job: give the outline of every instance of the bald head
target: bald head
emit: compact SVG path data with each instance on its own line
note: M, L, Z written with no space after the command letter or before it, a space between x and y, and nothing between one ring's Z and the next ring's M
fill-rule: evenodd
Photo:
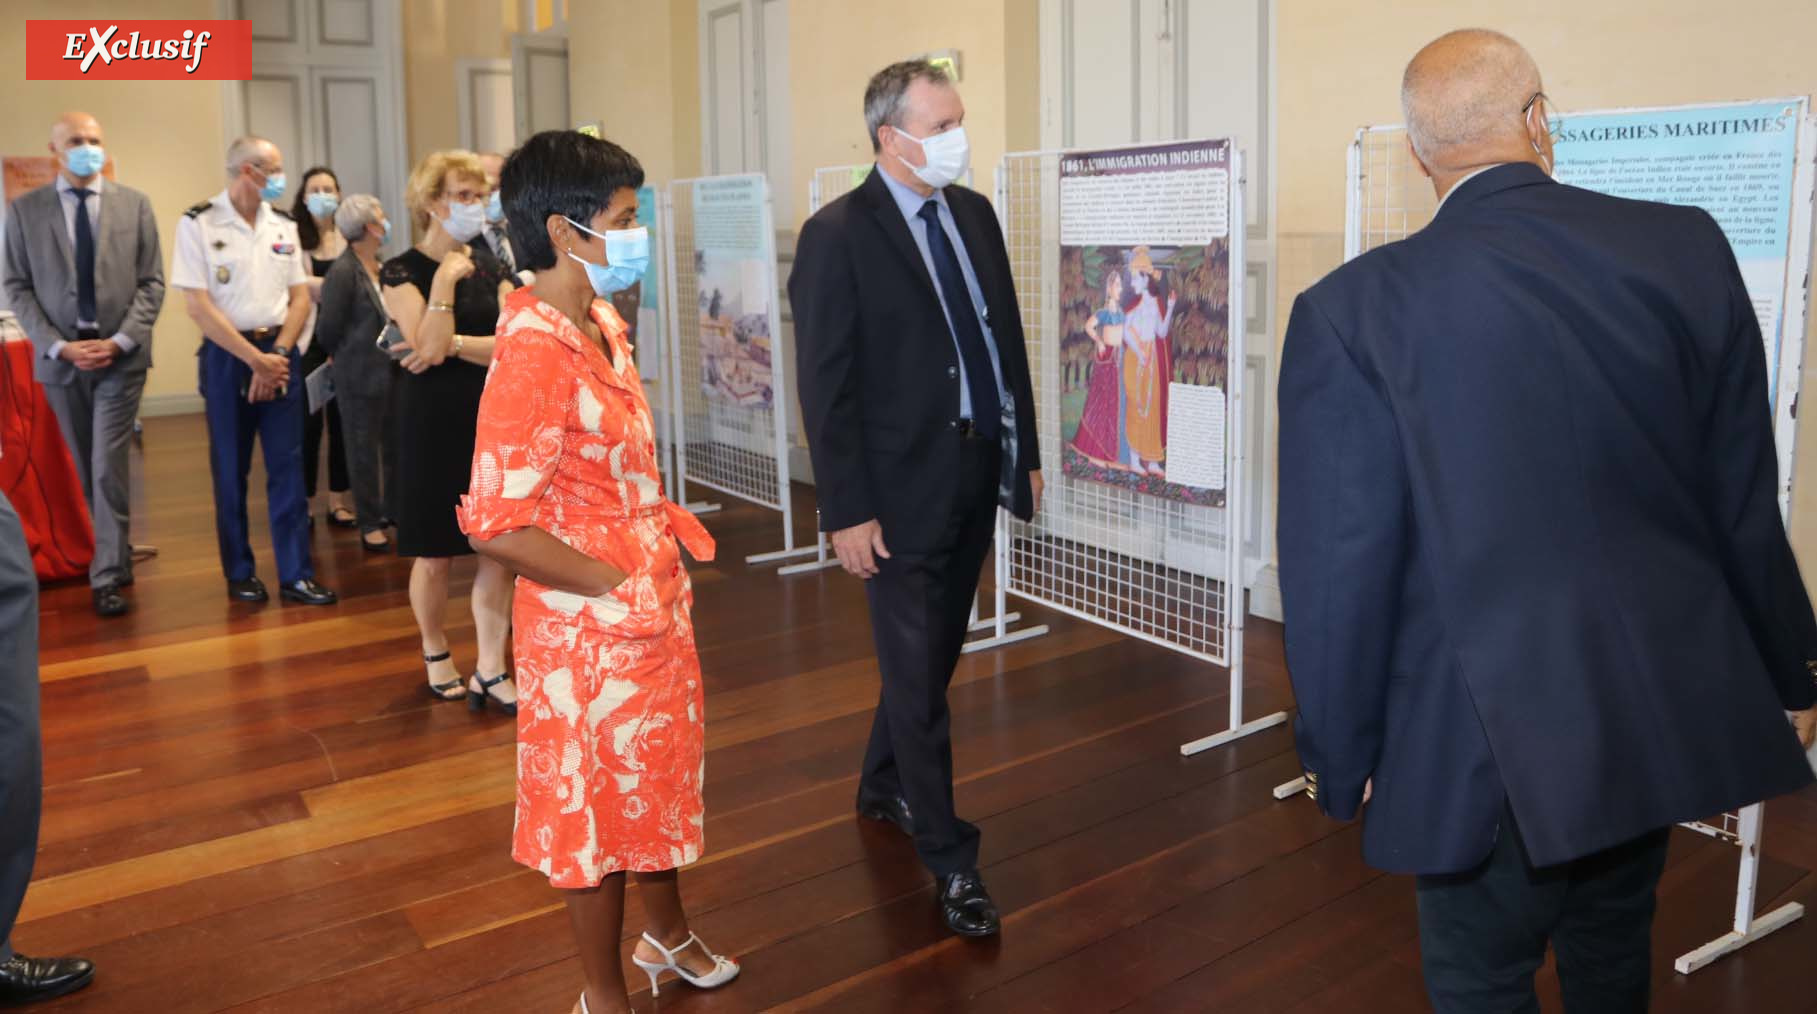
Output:
M102 130L97 120L90 114L78 111L64 112L53 124L50 133L50 142L53 152L60 153L67 148L84 144L103 144Z
M1435 176L1506 161L1533 161L1536 155L1530 116L1523 118L1523 109L1542 88L1539 70L1531 55L1515 40L1498 32L1478 28L1450 32L1424 47L1407 66L1402 81L1402 104L1411 143L1422 164Z

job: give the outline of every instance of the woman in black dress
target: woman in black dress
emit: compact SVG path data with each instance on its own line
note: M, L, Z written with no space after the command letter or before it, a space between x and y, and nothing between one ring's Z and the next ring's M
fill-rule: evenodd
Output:
M300 248L308 255L312 276L309 280L312 296L319 305L323 277L347 244L332 222L341 195L337 176L328 167L316 166L304 172L290 212L297 225ZM306 496L312 501L310 514L313 521L323 434L327 432L329 464L329 521L336 526L350 528L356 525L341 421L337 404L332 400L322 410L306 415L302 461ZM312 336L301 360L302 374L306 377L328 361L328 354L318 336Z
M421 635L430 695L452 701L467 695L476 708L491 703L514 715L517 695L508 675L505 654L509 630L512 575L499 563L480 557L471 597L478 644L478 668L465 687L450 657L444 623L452 558L473 553L456 517L456 507L468 490L479 403L492 353L500 300L516 283L483 245L468 246L484 226L489 186L476 155L458 150L432 153L411 173L405 198L421 237L413 248L385 263L379 276L384 304L412 350L394 389L397 484L393 498L397 554L414 558L409 594Z

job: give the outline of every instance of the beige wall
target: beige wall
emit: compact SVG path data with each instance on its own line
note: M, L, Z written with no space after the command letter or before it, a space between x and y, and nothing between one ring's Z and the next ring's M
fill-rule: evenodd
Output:
M512 35L518 30L520 4L514 0L403 0L402 20L405 54L405 119L408 142L407 154L412 166L433 151L460 145L455 64L460 59L510 59ZM573 3L573 7L589 7L584 3Z
M0 104L0 155L45 155L50 124L60 110L76 108L92 113L102 123L108 152L115 159L119 181L147 194L157 218L165 263L168 269L176 224L183 210L223 187L222 91L219 82L189 81L112 83L84 82L29 82L24 80L24 20L68 18L71 5L57 0L14 0L6 5L7 24L0 26L0 79L4 83L5 102ZM148 413L157 411L160 401L185 403L197 387L193 355L199 336L183 312L182 300L171 293L166 300L154 333L154 362L146 392ZM82 16L211 19L217 15L214 0L160 0L150 7L142 0L111 0L82 4Z
M1744 7L1698 0L1392 0L1365 4L1277 0L1278 160L1281 322L1293 296L1339 262L1342 250L1345 149L1359 126L1399 122L1398 85L1403 64L1423 43L1453 28L1479 26L1503 30L1525 43L1541 66L1546 90L1563 111L1773 97L1817 92L1817 66L1810 57L1811 40L1817 39L1817 5L1804 0L1757 0ZM1801 423L1791 528L1809 582L1817 588L1817 423ZM1804 384L1817 383L1817 363L1807 353Z
M592 0L569 5L569 36L571 48L580 40L597 40L610 59L590 59L572 49L569 63L570 113L576 124L599 122L603 136L626 148L644 165L647 181L654 186L699 174L700 122L696 14L695 0Z

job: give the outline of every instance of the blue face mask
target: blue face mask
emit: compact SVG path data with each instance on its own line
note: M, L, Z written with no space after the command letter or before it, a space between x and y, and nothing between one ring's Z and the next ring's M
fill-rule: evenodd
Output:
M266 202L274 202L283 195L287 186L285 174L280 172L266 174L266 179L261 189L260 195Z
M63 155L63 163L70 173L80 178L90 177L100 172L106 161L105 151L100 145L87 144L65 149Z
M628 288L641 280L649 264L650 250L648 229L644 227L625 230L613 230L601 233L575 222L570 218L568 222L579 230L601 238L605 241L606 265L594 264L568 251L567 256L582 264L586 271L591 285L596 294L603 297Z
M311 215L318 219L327 218L335 212L339 205L338 196L324 192L316 192L306 195L305 204Z
M488 222L495 224L501 222L504 218L500 193L497 189L493 189L486 207L486 214Z

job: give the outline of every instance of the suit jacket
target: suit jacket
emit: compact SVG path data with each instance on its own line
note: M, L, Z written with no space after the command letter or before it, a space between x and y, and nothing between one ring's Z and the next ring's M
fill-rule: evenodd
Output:
M1298 747L1324 811L1348 820L1373 776L1374 795L1364 814L1366 859L1390 872L1443 873L1470 869L1489 854L1506 799L1532 863L1544 866L1587 855L1657 829L1798 789L1813 778L1782 711L1813 705L1817 625L1776 505L1776 460L1762 336L1728 241L1703 210L1618 199L1555 183L1535 165L1500 166L1462 184L1426 229L1341 267L1298 298L1287 333L1280 382L1280 564Z
M35 377L44 384L67 385L77 375L76 368L63 360L46 358L56 342L77 340L78 303L74 251L57 188L51 183L23 194L12 203L6 222L4 285L9 305L36 348ZM123 333L137 342L136 350L117 359L111 369L142 372L152 366L152 331L164 298L165 286L159 238L150 203L141 192L108 180L100 191L96 246L95 281L99 335L104 339Z
M350 245L335 260L324 277L316 319L315 342L328 355L335 358L337 385L344 388L351 381L350 394L376 396L389 390L395 366L389 356L377 347L376 340L390 320L375 283Z
M876 170L861 186L825 206L802 227L789 283L803 420L813 463L823 530L836 531L877 518L891 551L924 552L936 545L953 507L961 446L957 433L961 381L957 349L938 294L905 219ZM984 296L1005 387L1015 402L1016 424L1008 508L1024 520L1033 515L1028 472L1040 468L1032 389L1020 316L1008 256L993 208L984 196L955 184L944 191Z

